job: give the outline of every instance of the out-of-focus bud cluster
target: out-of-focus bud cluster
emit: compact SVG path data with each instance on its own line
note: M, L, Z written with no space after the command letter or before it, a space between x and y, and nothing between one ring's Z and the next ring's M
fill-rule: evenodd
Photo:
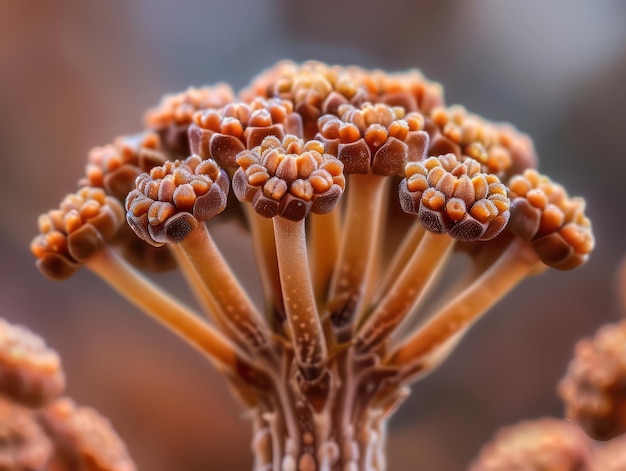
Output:
M0 318L0 404L0 469L10 471L135 471L136 467L127 452L125 446L108 421L92 409L76 407L70 399L64 398L59 399L65 388L64 376L59 357L40 337L23 327L10 324Z
M626 320L616 324L609 324L602 327L594 337L580 340L576 346L573 358L564 377L559 385L559 392L565 403L567 416L581 425L586 432L595 439L606 440L626 432Z

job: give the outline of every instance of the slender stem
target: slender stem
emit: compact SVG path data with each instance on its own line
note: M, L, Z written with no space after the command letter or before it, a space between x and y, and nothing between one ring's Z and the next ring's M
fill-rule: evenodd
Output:
M239 337L241 342L254 350L265 350L269 347L270 333L260 314L222 256L204 224L200 224L197 228L188 235L180 244L182 248L215 302L215 307L219 310L216 316L225 321Z
M273 224L271 220L263 217L258 214L250 204L243 205L251 231L258 272L261 280L265 303L265 310L272 322L279 321L281 323L284 317L282 295L279 275ZM279 319L270 318L276 313L279 317Z
M202 309L206 316L217 324L222 332L226 334L230 340L245 348L245 345L240 345L240 340L233 331L228 320L223 317L223 312L203 282L198 273L182 248L179 244L169 244L168 246L175 257L179 267L187 283L190 287Z
M425 325L420 328L391 356L389 363L397 365L409 365L432 353L454 336L470 326L521 281L532 272L543 266L530 245L517 237L493 265L455 298L432 317Z
M174 332L212 360L232 371L236 370L238 361L246 357L219 332L196 316L192 311L168 295L149 281L133 268L114 251L109 246L105 246L86 261L86 266L94 272L115 289L124 297L140 309Z
M361 352L371 349L385 340L416 306L426 293L429 283L440 267L444 264L448 254L454 245L455 239L445 234L435 234L428 231L423 237L417 249L411 257L405 268L382 300L375 308L359 330L357 334L356 348Z
M280 277L285 309L293 343L296 360L304 377L310 380L319 377L326 365L328 355L326 343L315 301L310 275L304 220L294 222L280 217L273 218Z
M312 213L310 218L311 224L310 238L311 273L315 296L318 302L325 302L333 270L336 264L339 251L340 237L341 232L340 223L340 208L337 207L328 214L320 215Z
M408 233L405 236L398 250L396 251L392 260L389 264L382 280L378 286L377 292L374 299L378 302L384 294L388 292L392 284L400 275L406 266L412 255L417 248L425 232L424 226L417 220L411 226Z
M389 178L372 175L352 174L348 183L349 188L346 215L338 261L334 270L328 297L334 326L341 327L351 325L364 309L363 294L368 285L374 264L377 246L380 234L384 198Z

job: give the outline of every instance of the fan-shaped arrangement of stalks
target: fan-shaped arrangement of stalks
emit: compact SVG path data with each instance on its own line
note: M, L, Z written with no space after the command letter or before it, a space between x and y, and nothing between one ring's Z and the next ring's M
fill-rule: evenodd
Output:
M311 62L300 64L285 62L265 71L236 96L226 85L193 89L167 97L147 114L145 131L93 151L77 192L65 198L60 206L39 218L40 233L31 244L41 272L54 279L68 278L84 264L130 301L193 345L221 370L253 419L255 470L386 470L384 449L386 422L408 393L407 385L438 365L476 321L522 280L549 267L567 271L584 263L593 247L593 236L582 198L570 198L564 189L536 170L537 160L530 139L510 126L491 122L456 106L445 106L441 85L426 80L418 71L392 73ZM263 307L254 303L217 247L205 222L230 215L243 218L250 233L265 297ZM178 268L197 297L197 309L189 308L141 275L141 270ZM469 270L452 280L438 277L453 254L471 257ZM435 303L427 302L439 279L446 280Z

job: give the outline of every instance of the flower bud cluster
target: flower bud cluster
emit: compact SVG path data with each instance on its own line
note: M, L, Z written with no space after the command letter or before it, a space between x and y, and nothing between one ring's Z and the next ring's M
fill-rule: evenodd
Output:
M568 270L576 267L585 262L594 245L594 240L589 219L584 215L585 203L582 198L570 198L563 187L551 181L548 177L541 175L534 169L528 169L521 175L514 176L509 183L511 202L511 220L508 228L517 235L530 242L538 255L545 264L561 270Z
M428 144L428 135L423 131L424 117L418 113L406 114L404 108L378 104L365 103L359 108L349 105L341 105L338 110L341 116L327 115L321 117L318 122L319 132L317 138L323 142L328 152L334 155L344 164L344 170L346 174L358 173L365 174L372 173L384 176L401 175L407 162L421 160L425 157Z
M54 279L63 279L72 275L80 265L98 250L117 233L124 221L124 214L123 209L117 199L106 195L104 189L85 187L65 197L58 209L50 211L39 217L39 228L40 234L31 242L31 250L37 259L40 270L47 276Z
M500 233L508 221L510 201L507 195L507 189L495 175L482 173L480 163L468 157L461 163L452 153L442 156L429 158L422 162L409 162L406 166L406 178L400 183L400 201L404 211L418 215L419 220L426 229L435 233L447 233L454 238L463 241L488 240Z
M138 236L152 245L159 246L168 242L173 243L180 242L200 223L208 220L221 212L225 207L230 184L225 171L221 170L213 160L203 160L196 154L183 161L168 161L162 166L153 168L149 173L144 173L137 178L136 189L130 192L126 200L127 221Z
M321 142L313 140L306 142L289 134L281 141L273 136L265 138L261 145L250 151L244 151L238 155L237 162L240 166L233 178L233 191L239 200L251 202L255 210L262 216L270 218L278 215L294 221L303 219L311 212L322 214L330 212L338 201L345 187L345 178L343 174L343 166L340 161L324 152L324 147Z

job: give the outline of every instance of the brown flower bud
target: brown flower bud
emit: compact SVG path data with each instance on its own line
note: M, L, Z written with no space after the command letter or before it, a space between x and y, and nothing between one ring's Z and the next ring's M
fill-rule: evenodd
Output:
M521 172L528 168L536 166L537 160L531 141L526 135L520 133L510 125L493 123L477 115L468 112L464 107L456 105L447 108L437 107L431 111L427 128L431 135L431 141L428 151L429 155L441 155L452 152L458 157L468 156L478 161L481 165L485 173L492 173L505 180L510 176Z
M135 471L136 467L129 455L123 442L112 427L109 421L93 409L85 407L77 407L71 399L63 398L58 400L46 408L42 415L42 424L54 442L55 448L54 462L61 466L65 465L67 469L78 469L88 471Z
M234 100L234 93L229 85L223 83L199 88L190 87L183 92L164 96L159 105L146 113L145 122L147 127L156 131L162 139L165 147L174 153L176 157L186 156L190 153L187 135L187 128L191 124L194 113L199 110L211 108L220 108Z
M418 215L419 220L426 229L435 233L447 233L454 238L462 241L485 240L491 239L501 232L508 220L510 202L507 196L506 188L495 175L483 173L478 162L470 158L465 159L461 164L452 153L442 156L429 158L422 162L411 162L406 165L406 178L400 183L400 202L404 211Z
M212 158L221 166L227 168L237 168L236 157L238 153L246 149L251 149L259 145L265 137L272 135L282 139L288 133L302 135L302 124L299 115L293 113L293 104L289 101L276 98L266 100L258 97L249 104L243 103L231 103L218 110L212 109L199 112L194 115L189 131L190 144L192 152L206 158Z
M573 424L563 420L545 418L537 420L522 422L516 425L501 429L490 442L483 446L479 456L469 467L469 471L516 471L539 470L562 471L592 471L591 463L592 451L591 443L580 429Z
M112 144L92 149L89 153L85 176L79 183L80 187L85 186L104 188L106 193L117 198L120 202L124 201L127 195L134 187L134 181L142 172L146 172L155 166L161 165L168 159L161 147L160 137L152 132L145 132L138 135L118 137Z
M236 159L240 167L233 177L233 191L240 201L252 202L254 208L261 215L269 218L279 215L287 219L295 221L305 218L311 211L318 214L325 214L332 210L343 192L345 185L342 162L325 153L322 142L311 140L306 143L294 136L288 135L281 141L273 136L265 138L261 145L250 151L241 152Z
M27 471L42 470L48 464L52 451L52 444L37 422L35 412L23 408L0 397L0 469L10 471Z
M168 243L177 243L184 239L197 225L214 217L225 209L229 184L227 174L212 160L203 160L196 154L183 161L167 162L162 166L153 168L150 172L140 175L136 181L136 189L130 192L126 200L127 220L130 226L140 238L153 245L158 246Z
M545 264L561 270L569 270L584 263L594 246L594 239L590 222L584 214L585 204L583 198L570 198L563 187L551 181L548 177L541 175L534 169L528 169L521 175L514 176L509 183L511 202L511 220L508 228L523 239L530 241L537 254Z
M406 162L424 160L428 144L428 136L423 130L424 120L421 114L415 112L406 114L403 108L379 104L366 103L359 108L349 105L343 105L338 108L341 118L331 115L322 116L318 122L319 131L317 138L323 142L328 153L335 155L344 165L345 174L360 173L364 174L371 173L386 176L403 174Z
M602 327L593 338L580 340L575 348L574 357L570 363L566 374L559 384L559 393L566 405L567 416L578 423L593 439L606 440L626 432L626 320L616 324L609 324Z
M9 324L4 319L0 319L0 393L14 401L28 407L37 408L42 407L62 393L65 387L65 381L59 357L55 351L47 347L43 339L24 327Z
M39 218L39 227L40 233L31 243L31 251L38 258L37 266L47 276L54 279L63 279L69 277L79 268L80 264L86 260L98 250L116 234L123 222L123 208L115 198L106 195L104 189L85 187L73 194L67 195L60 205L59 209L50 211Z

